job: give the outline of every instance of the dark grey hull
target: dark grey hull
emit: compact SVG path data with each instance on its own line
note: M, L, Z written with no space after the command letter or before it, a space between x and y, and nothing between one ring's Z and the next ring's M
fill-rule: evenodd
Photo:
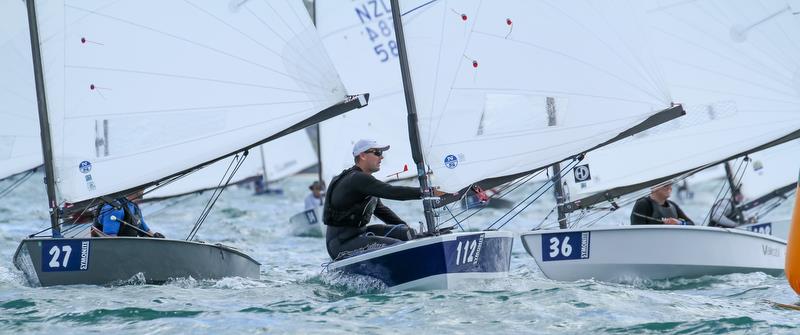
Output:
M129 237L116 237L114 238L36 238L24 239L20 244L14 256L14 265L22 271L32 286L45 286L83 284L103 285L124 283L131 280L155 284L159 284L175 278L216 279L227 277L236 277L259 278L260 264L246 254L226 246L179 240Z

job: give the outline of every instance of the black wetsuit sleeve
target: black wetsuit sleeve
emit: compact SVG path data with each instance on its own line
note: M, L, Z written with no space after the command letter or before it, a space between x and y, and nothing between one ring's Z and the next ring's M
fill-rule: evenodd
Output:
M385 223L394 225L397 224L405 224L407 223L397 216L391 209L384 205L382 203L379 199L376 206L376 207L373 213L376 217Z
M678 217L678 219L681 219L685 221L686 223L686 225L695 225L693 221L690 219L688 217L676 203L672 202L672 206L673 204L675 206Z
M638 225L655 224L659 223L647 218L636 215L637 214L643 215L648 217L652 217L652 206L649 201L645 198L641 198L637 200L630 215L631 225Z
M352 184L356 189L359 192L365 195L373 196L386 199L399 200L408 200L421 199L421 190L417 187L413 187L395 186L382 182L371 176L363 173L357 173L352 176Z

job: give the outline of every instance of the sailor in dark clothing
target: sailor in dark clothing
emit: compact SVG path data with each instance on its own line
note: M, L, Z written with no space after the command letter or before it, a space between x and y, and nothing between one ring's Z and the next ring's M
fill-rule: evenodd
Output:
M634 206L630 217L632 225L650 224L694 225L693 221L683 212L677 204L668 199L672 191L672 183L651 188L651 194L637 200Z
M371 175L379 170L384 152L389 149L389 145L379 145L375 140L360 140L354 145L353 152L355 165L334 177L330 183L325 197L323 213L323 221L327 226L326 239L327 251L332 259L339 259L346 257L347 253L359 249L378 248L414 239L415 231L411 228L389 208L382 204L380 198L396 200L413 200L422 198L422 191L417 187L393 186L378 180ZM368 225L373 214L386 224ZM445 194L439 191L433 191L436 196Z
M162 234L157 232L153 233L145 222L139 206L132 201L141 197L141 192L137 192L127 197L122 197L112 200L107 203L98 206L96 213L92 231L92 236L113 236L148 237L165 238Z

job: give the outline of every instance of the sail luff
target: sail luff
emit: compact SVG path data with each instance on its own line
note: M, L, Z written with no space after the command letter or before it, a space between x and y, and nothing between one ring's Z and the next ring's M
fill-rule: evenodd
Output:
M39 39L38 23L36 13L36 6L34 0L29 0L26 2L30 34L30 38L38 108L41 141L45 174L45 178L48 201L49 213L51 224L51 232L53 237L60 237L59 212L56 195L55 182L55 177L49 120L45 88L44 75Z
M417 113L412 82L403 30L402 15L398 0L391 0L391 5L395 37L398 48L400 67L408 116L407 120L412 156L417 168L418 179L421 190L425 194L429 193L429 182L423 154L419 130ZM423 208L428 232L436 232L436 227L435 217L433 211L433 205L431 200L423 200Z

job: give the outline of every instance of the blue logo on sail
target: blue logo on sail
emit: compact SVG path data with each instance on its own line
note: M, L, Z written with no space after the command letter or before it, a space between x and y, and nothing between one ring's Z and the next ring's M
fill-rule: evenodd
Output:
M88 161L83 161L79 164L79 168L80 172L85 174L90 172L92 167L91 163Z
M458 158L454 155L447 155L444 159L444 163L447 168L452 169L456 168L458 164Z

